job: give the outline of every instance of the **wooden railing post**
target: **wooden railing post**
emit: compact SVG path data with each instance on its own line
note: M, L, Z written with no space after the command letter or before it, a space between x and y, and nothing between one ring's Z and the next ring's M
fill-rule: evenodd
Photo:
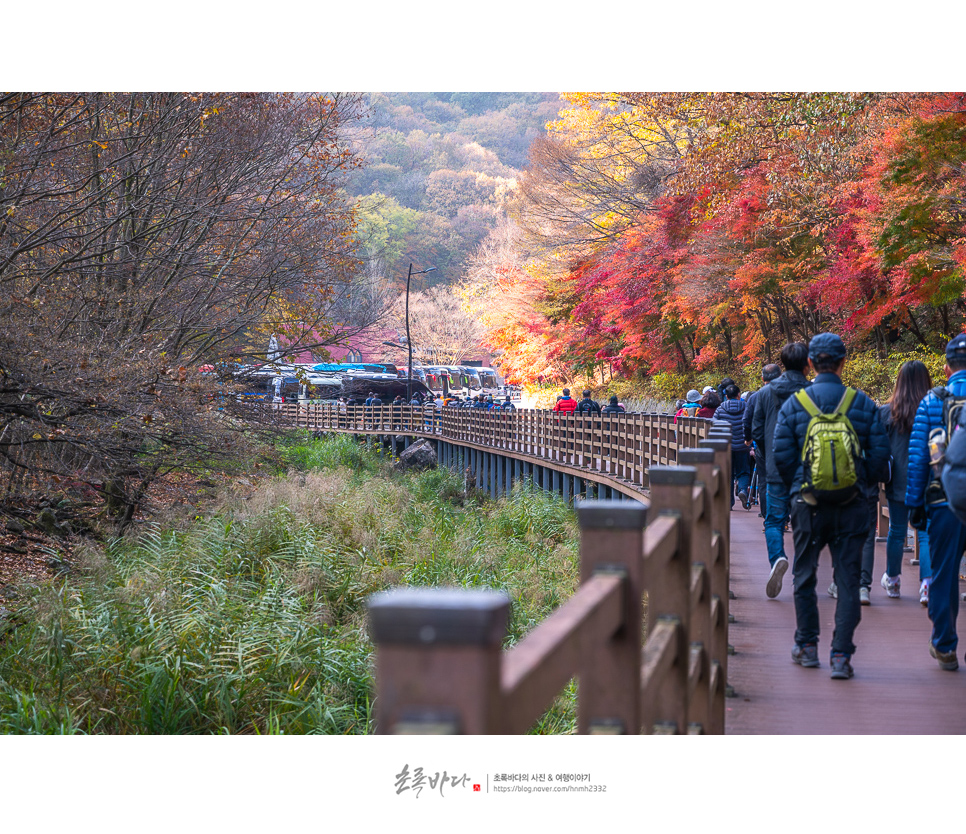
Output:
M640 691L643 601L643 543L648 508L637 501L577 501L577 514L581 529L581 582L586 582L597 572L619 572L625 577L624 624L605 647L587 646L582 655L578 681L578 733L625 733L636 734L640 732Z
M501 733L502 700L500 686L501 649L505 636L510 600L505 594L493 591L452 589L403 588L372 595L368 603L371 637L376 646L376 729L378 733L443 733L486 734Z
M693 570L700 585L699 611L692 610L691 644L693 653L698 650L703 680L692 701L692 708L689 714L689 725L700 725L701 733L724 733L724 675L727 652L727 618L722 613L723 602L721 587L715 587L716 570L724 561L723 547L724 541L719 528L721 521L716 510L719 504L720 470L715 461L715 451L709 448L679 449L678 461L684 465L694 466L697 472L697 483L703 486L702 517L695 522L695 561ZM720 581L720 569L716 574Z
M668 515L678 519L678 545L673 556L661 565L652 565L650 559L645 558L645 586L648 591L648 630L660 623L672 625L677 635L677 647L674 664L663 681L653 689L653 697L645 699L641 709L645 732L662 732L682 733L686 731L688 714L688 680L690 657L688 628L690 620L692 542L694 514L693 489L697 473L693 467L677 466L652 466L648 471L651 493L649 519L652 524L659 516Z
M731 516L730 493L733 488L731 477L731 449L730 438L710 437L700 442L699 447L714 451L716 463L719 472L718 479L719 488L714 500L712 518L713 529L721 535L721 545L718 549L718 556L712 568L712 595L720 600L720 626L715 623L715 634L714 655L721 663L725 694L732 692L727 682L727 659L732 650L728 640L728 624L731 620L730 611L730 600L733 596L730 589L730 524Z

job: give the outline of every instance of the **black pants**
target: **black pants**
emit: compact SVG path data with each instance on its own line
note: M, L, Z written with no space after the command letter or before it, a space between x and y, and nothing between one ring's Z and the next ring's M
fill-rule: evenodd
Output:
M831 553L834 579L838 589L834 631L831 644L832 651L852 655L855 650L853 634L861 618L859 595L862 547L868 532L869 504L859 495L848 504L812 506L803 501L799 493L793 493L790 503L790 513L795 551L793 570L794 594L797 625L794 641L799 645L817 643L820 631L816 589L819 554L827 544Z

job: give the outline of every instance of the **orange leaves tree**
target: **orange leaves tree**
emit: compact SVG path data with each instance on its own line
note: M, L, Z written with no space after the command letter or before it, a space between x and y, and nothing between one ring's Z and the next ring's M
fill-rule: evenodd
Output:
M568 93L571 104L534 148L516 213L547 279L536 307L552 323L556 354L577 370L595 357L620 356L625 372L714 367L773 360L784 341L807 339L823 329L838 329L857 347L875 348L880 355L919 344L934 349L964 324L963 217L964 111L962 94L888 93Z
M355 116L356 101L345 96L221 93L28 94L0 93L0 452L9 491L25 488L55 489L55 484L87 484L110 494L119 525L127 523L154 477L185 459L232 446L231 421L222 419L233 400L225 397L217 414L194 369L240 356L263 354L268 342L262 329L291 325L288 342L317 338L354 271L354 217L340 196L341 174L355 163L342 140L343 126ZM291 311L265 326L267 312Z

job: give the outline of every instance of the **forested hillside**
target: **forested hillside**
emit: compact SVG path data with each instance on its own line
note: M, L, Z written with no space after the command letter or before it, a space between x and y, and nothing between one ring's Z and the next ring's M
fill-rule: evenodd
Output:
M559 116L534 143L528 168L521 176L515 222L490 238L470 270L491 348L505 351L506 371L520 382L585 373L647 378L756 367L775 359L782 344L828 330L840 331L865 369L862 385L891 384L898 363L912 355L937 356L948 338L962 331L966 314L966 93L651 93L615 92L568 95Z
M559 93L469 92L393 93L375 92L367 94L369 111L354 145L364 164L350 183L350 191L359 201L361 238L364 242L372 274L395 278L405 275L409 262L437 268L423 285L450 284L461 279L469 257L497 224L505 200L513 190L533 140L543 133L546 123L555 118L560 105Z

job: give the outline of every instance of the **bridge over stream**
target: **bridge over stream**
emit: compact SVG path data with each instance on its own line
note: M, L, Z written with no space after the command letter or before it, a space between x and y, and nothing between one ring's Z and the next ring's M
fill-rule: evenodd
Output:
M342 432L375 438L397 450L418 436L434 442L441 463L470 474L479 486L498 496L521 478L575 501L581 525L581 586L573 597L511 650L501 650L507 601L492 592L391 592L372 601L370 613L376 647L379 732L523 733L571 676L578 675L578 731L761 734L966 734L966 672L943 672L929 653L930 622L918 599L918 569L907 560L902 569L909 591L899 599L889 599L876 584L856 632L855 677L847 682L830 680L827 659L836 601L819 593L822 667L806 670L791 662L795 617L790 571L776 600L765 596L769 567L758 509L730 508L730 453L726 433L710 421L650 413L588 417L533 410L506 412L381 406L372 409L325 404L282 406L276 413L279 422L321 432ZM819 589L832 582L831 558L825 550L819 567ZM885 565L884 542L876 544L876 566ZM789 533L785 552L794 553Z

